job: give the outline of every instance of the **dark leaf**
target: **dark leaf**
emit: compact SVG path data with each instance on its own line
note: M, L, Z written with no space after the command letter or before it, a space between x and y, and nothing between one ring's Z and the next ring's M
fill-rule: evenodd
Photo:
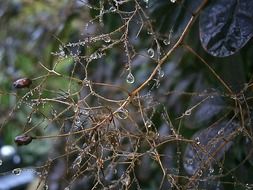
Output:
M205 9L200 16L200 38L202 45L206 51L214 56L221 57L225 57L233 54L241 49L253 35L253 0L245 0L241 1L235 0L214 0Z

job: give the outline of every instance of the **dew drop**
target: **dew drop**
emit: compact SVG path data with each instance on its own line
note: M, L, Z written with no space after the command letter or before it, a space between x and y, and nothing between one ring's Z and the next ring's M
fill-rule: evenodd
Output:
M252 188L253 187L249 184L246 184L245 188L246 186L246 190L251 190Z
M191 115L191 111L193 110L189 109L185 111L184 115L188 116Z
M2 162L4 161L0 160L0 166L4 163Z
M200 144L200 140L199 137L196 137L195 140L198 145Z
M97 53L94 53L90 55L90 57L93 61L93 59L97 59L98 55L97 57Z
M201 170L198 171L198 176L202 176L203 175L203 171Z
M130 71L126 78L126 82L130 84L134 83L135 79L132 73Z
M110 7L109 11L112 12L116 12L116 8L113 6L111 7Z
M121 182L124 186L128 186L130 183L131 179L129 175L130 174L127 174L123 175L123 176L121 180Z
M187 165L192 165L193 164L193 160L191 159L187 159L186 162Z
M12 170L12 173L15 175L20 175L22 171L21 168L16 168Z
M74 160L73 165L80 165L82 161L82 156L80 155Z
M145 123L145 126L148 128L152 127L152 122L149 118Z
M70 190L70 188L69 187L65 187L64 190Z
M105 36L104 39L105 42L107 43L111 42L111 40L110 36Z
M209 168L209 172L211 175L214 171L214 168L212 167Z
M154 54L154 49L153 48L149 48L147 52L150 57L153 58L155 53Z
M85 25L85 29L83 30L87 31L89 27L89 23L86 23Z
M115 114L116 117L120 119L126 119L128 116L128 110L127 110L123 108L120 109L119 108Z
M46 183L43 187L43 190L48 190L49 188L47 184Z
M218 131L218 135L223 135L224 133L224 129L223 128Z
M31 123L32 121L32 117L29 117L28 119L28 123Z
M175 0L169 0L173 3L175 3L177 1Z
M169 45L171 43L170 40L171 39L164 39L163 41L164 45Z
M165 77L164 76L164 72L160 67L158 70L158 76L161 78Z

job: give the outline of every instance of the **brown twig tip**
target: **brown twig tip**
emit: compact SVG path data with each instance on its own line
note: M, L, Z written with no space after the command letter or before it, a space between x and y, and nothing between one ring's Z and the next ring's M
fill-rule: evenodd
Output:
M13 86L18 89L23 88L29 88L32 83L32 80L27 78L22 78L20 79L19 79L14 82L13 81Z
M30 136L25 134L26 135L22 135L16 136L14 140L17 145L20 146L27 145L31 143L34 138Z

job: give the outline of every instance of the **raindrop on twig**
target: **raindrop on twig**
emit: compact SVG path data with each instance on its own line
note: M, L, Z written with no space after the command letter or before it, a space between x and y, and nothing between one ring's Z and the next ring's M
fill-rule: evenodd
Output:
M149 119L145 122L145 126L148 128L152 127L152 125L153 125L151 120Z
M199 137L196 137L195 140L198 145L200 144L200 140Z
M130 84L134 83L135 79L132 73L130 71L126 78L126 82Z
M127 110L123 108L120 109L119 108L115 114L116 117L120 119L126 119L128 116L128 110Z
M151 59L152 58L153 58L155 53L153 48L149 48L147 52Z
M12 173L15 175L20 175L22 171L22 169L20 168L16 168L12 170Z

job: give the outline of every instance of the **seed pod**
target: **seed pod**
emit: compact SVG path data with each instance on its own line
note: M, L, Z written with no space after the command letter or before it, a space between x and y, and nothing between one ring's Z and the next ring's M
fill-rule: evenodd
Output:
M27 87L28 88L32 83L32 81L30 79L26 78L22 78L17 80L13 83L13 86L16 88L26 88Z
M32 142L33 137L26 135L19 135L21 136L16 136L14 140L15 142L18 146L27 145Z

